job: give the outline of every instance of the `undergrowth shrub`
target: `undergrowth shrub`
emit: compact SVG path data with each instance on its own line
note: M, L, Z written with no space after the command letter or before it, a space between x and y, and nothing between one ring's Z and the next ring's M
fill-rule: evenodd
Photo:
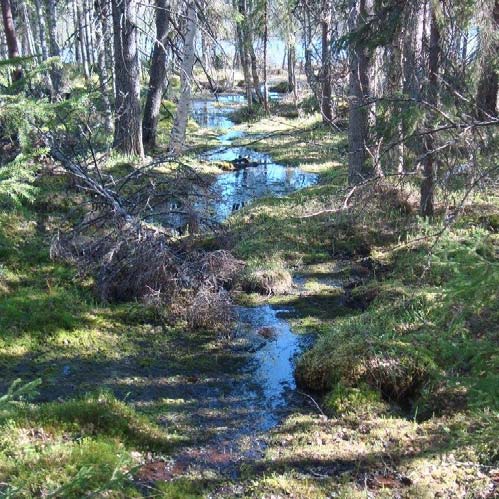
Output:
M439 240L425 239L418 233L412 235L416 240L423 239L417 250L398 251L390 256L395 260L389 273L381 276L381 282L369 284L377 290L367 310L353 317L338 319L333 326L328 327L315 346L299 360L296 370L297 382L309 389L330 394L328 400L334 405L338 403L337 386L360 391L364 385L376 391L386 399L396 401L405 405L409 402L420 417L427 417L435 413L450 413L467 408L471 410L492 409L497 407L498 371L497 342L499 338L499 312L497 308L499 284L498 237L482 227L459 226L442 232ZM435 233L439 226L431 228L420 222L418 231Z
M223 289L215 291L208 287L202 286L195 294L185 312L186 319L188 324L191 329L201 329L213 331L217 331L221 333L227 333L234 320L232 302L227 291Z

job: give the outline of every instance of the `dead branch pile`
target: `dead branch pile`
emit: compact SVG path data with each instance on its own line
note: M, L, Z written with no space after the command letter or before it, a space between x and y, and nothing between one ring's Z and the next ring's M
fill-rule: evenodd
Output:
M70 237L60 235L53 241L51 252L53 258L69 261L77 266L82 274L93 277L97 294L103 301L124 301L138 299L148 306L154 307L170 320L184 319L191 328L202 328L226 332L232 322L232 304L227 291L244 265L226 251L181 253L175 251L171 236L160 229L138 222L126 222L122 224L116 223L113 228L90 235L74 234Z
M173 320L184 319L190 327L227 331L232 321L232 305L227 291L244 264L225 251L208 252L183 249L168 226L157 226L146 222L164 206L164 199L187 197L185 185L204 181L189 168L179 169L180 175L173 179L154 171L155 162L149 167L141 167L119 179L110 177L97 160L85 162L63 153L57 146L56 142L48 137L52 155L75 182L75 187L88 198L84 217L68 231L54 238L51 250L52 257L76 264L82 275L93 277L97 296L104 301L119 301L138 300L159 310L165 318Z

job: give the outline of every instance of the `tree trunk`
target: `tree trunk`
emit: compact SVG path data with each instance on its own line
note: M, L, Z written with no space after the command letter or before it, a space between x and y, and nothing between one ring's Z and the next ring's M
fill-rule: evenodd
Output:
M136 22L137 6L135 0L112 0L113 27L115 54L115 75L116 83L115 116L114 146L125 154L143 157L144 153L142 138L140 94L140 84L139 77L140 73L137 42L137 26Z
M115 95L115 86L114 63L114 55L113 50L114 46L112 32L112 27L110 24L110 0L100 0L101 2L103 15L101 18L103 39L104 41L104 51L106 68L111 80L113 88L113 95Z
M423 146L424 150L423 171L423 180L421 186L421 200L420 205L421 215L427 217L432 217L434 214L434 197L435 175L435 162L434 153L435 143L433 134L429 133L425 135ZM440 62L440 33L434 5L431 10L430 38L428 60L428 78L427 99L429 106L434 107L438 105L439 89L439 82L438 77Z
M312 33L312 25L310 17L309 7L307 7L304 14L304 28L303 32L304 36L304 69L307 80L307 82L320 106L320 100L321 96L319 90L319 84L318 79L313 70L312 51L313 46Z
M356 40L349 50L349 64L350 68L349 81L349 128L348 132L349 142L349 185L355 185L372 175L372 168L368 167L367 156L367 151L369 132L369 79L370 57L367 49ZM365 21L367 17L367 0L350 0L349 28L351 32L356 31Z
M479 119L489 119L498 115L497 104L497 99L499 82L497 70L497 55L499 52L499 44L497 41L499 25L499 0L496 0L494 6L492 13L492 32L489 36L493 41L490 47L486 47L482 73L478 85L476 101L477 111L477 115Z
M251 67L251 72L253 80L253 85L255 92L257 100L261 103L263 102L263 96L261 90L261 85L258 73L257 60L250 28L248 26L246 36L246 41L250 57Z
M10 0L1 0L2 14L4 27L8 50L9 59L14 59L20 57L18 42L14 24ZM12 81L19 81L23 76L22 70L20 68L16 68L12 74Z
M34 0L34 4L36 12L38 33L39 42L40 42L41 58L44 62L48 57L47 39L46 30L45 15L42 4L40 0Z
M107 134L112 134L113 130L113 119L110 99L109 78L105 58L105 46L102 27L105 22L105 3L100 4L98 0L94 4L96 12L95 13L96 17L94 26L97 51L97 63L100 89L102 96L102 100L104 111L104 128Z
M27 50L26 55L35 55L35 46L33 33L26 3L23 1L20 2L20 7L23 13L23 18L25 30L26 42L27 46Z
M79 6L77 6L77 28L81 59L82 63L84 76L86 81L88 81L90 77L90 68L89 55L87 51L88 46L86 42L86 32L84 26L85 21L84 20L83 9Z
M92 67L95 63L94 52L93 35L93 31L91 28L91 18L89 5L87 0L83 0L83 18L85 37L85 49L87 56L89 66Z
M322 40L322 62L321 81L322 85L321 106L321 112L324 124L330 124L332 121L332 108L331 101L332 97L331 76L330 40L330 27L329 23L331 12L331 6L329 0L323 0L322 7L322 15L323 17L321 22Z
M294 45L290 43L287 50L287 59L288 81L288 91L290 92L294 90L295 80L296 55L296 51Z
M76 0L72 0L71 4L72 8L72 12L74 28L74 42L75 62L78 68L79 68L82 61L81 53L80 48L80 39L78 17L76 4Z
M265 109L268 114L269 111L269 102L268 87L267 64L267 56L268 34L268 0L264 0L264 29L263 50L264 54L263 55L263 101Z
M197 15L194 1L190 1L188 5L187 16L187 25L184 40L183 58L181 68L181 90L173 127L171 133L170 144L169 148L172 154L177 155L183 151L185 142L185 138L190 106L192 76L195 59L195 47L194 42L197 29Z
M158 124L162 98L167 82L167 57L166 44L168 36L170 17L170 12L167 0L156 0L156 41L153 50L150 73L149 85L142 124L143 130L143 138L144 144L147 149L153 149L156 145L157 126Z
M296 49L294 44L290 43L288 47L288 91L293 93L294 103L296 106L298 97L297 94L296 68Z
M248 107L251 107L253 102L252 95L252 86L250 74L250 65L249 56L247 48L246 35L246 30L245 26L247 22L247 9L246 0L239 0L238 5L238 10L240 15L243 16L243 20L237 24L237 32L238 42L241 64L243 71L246 93L247 103Z
M60 57L60 49L57 37L57 23L56 4L56 0L46 0L48 28L49 42L49 55L52 57ZM57 65L52 68L51 73L51 78L53 89L55 93L55 97L59 96L62 90L62 71L61 67Z

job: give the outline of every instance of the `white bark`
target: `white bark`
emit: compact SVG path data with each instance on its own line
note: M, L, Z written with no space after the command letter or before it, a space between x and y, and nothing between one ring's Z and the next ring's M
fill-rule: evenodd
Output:
M189 115L191 95L192 76L195 59L195 47L194 42L197 29L197 15L194 1L189 1L187 12L187 26L184 44L183 58L181 68L181 87L177 110L170 138L170 152L175 155L180 154L184 149L187 124Z

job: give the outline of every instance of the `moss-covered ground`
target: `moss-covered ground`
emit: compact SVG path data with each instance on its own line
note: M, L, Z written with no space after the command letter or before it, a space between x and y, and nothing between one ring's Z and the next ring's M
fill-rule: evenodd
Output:
M316 416L297 414L272 433L266 459L252 471L261 475L248 482L248 495L271 497L491 497L497 493L497 453L499 365L498 351L499 329L499 242L497 222L499 199L493 189L482 191L466 204L454 224L444 230L438 221L430 223L417 217L416 190L410 183L402 187L384 183L356 194L346 210L341 206L346 195L342 134L327 132L311 118L307 121L276 118L242 126L262 139L257 146L272 151L278 161L309 166L323 173L319 185L284 198L261 201L232 218L229 225L236 254L251 261L253 269L269 267L269 255L294 274L297 289L287 295L271 297L272 302L293 304L295 311L294 326L317 333L317 344L299 360L296 374L299 384L313 396L320 407ZM251 304L262 300L256 295L247 295L243 299ZM452 194L460 200L461 191Z
M142 473L143 463L167 459L175 449L205 439L193 414L213 386L220 387L237 369L239 358L212 334L188 333L183 325L167 326L155 314L134 303L108 305L97 302L88 283L73 268L51 261L48 248L56 227L69 213L63 177L40 178L37 202L23 208L2 207L0 224L0 397L18 377L25 383L40 378L41 384L0 398L0 497L137 497L145 495L168 498L217 497L494 497L498 489L498 305L499 274L497 225L499 201L495 192L483 192L469 200L461 217L438 238L430 237L442 228L419 219L408 198L403 203L388 184L367 194L371 201L367 206L360 193L352 198L350 209L342 210L346 179L344 134L323 129L317 118L269 118L239 127L249 133L241 142L271 153L277 162L299 165L322 176L318 185L282 198L260 200L229 219L220 243L247 262L248 291L258 290L263 275L274 296L242 292L236 299L247 304L267 302L293 305L292 325L298 330L315 333L317 344L297 362L299 388L311 396L310 405L270 432L264 458L242 464L239 479L214 479L204 476L165 481L166 476ZM203 133L191 130L192 147L203 148ZM207 404L206 418L213 417Z

